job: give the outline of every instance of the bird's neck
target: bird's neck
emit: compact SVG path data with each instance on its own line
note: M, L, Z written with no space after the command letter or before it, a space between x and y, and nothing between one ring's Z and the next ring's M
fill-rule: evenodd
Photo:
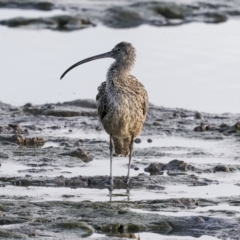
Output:
M123 85L128 79L128 75L129 75L132 68L132 64L123 63L125 64L123 64L118 62L114 62L110 67L107 74L107 86L108 88L115 87L121 85Z

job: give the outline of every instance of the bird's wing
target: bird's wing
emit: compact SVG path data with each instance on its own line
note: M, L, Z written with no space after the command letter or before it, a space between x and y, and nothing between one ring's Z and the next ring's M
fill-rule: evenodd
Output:
M102 82L100 86L98 88L98 93L96 97L98 108L98 114L101 121L102 121L105 116L106 116L107 112L107 104L106 87L106 82Z
M142 104L143 115L146 116L146 115L148 111L148 94L145 88L142 83L137 80L134 76L131 76L130 75L129 80L131 83L131 89L137 94L138 98L138 99Z

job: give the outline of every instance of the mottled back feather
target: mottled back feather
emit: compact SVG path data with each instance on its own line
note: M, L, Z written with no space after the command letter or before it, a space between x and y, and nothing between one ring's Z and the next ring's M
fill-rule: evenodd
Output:
M113 48L110 54L116 60L109 68L106 81L101 84L98 88L98 93L96 97L98 105L98 111L99 119L107 133L113 138L115 153L119 155L127 156L130 151L130 147L131 139L135 137L140 133L148 111L148 94L144 87L134 76L130 75L130 72L134 64L136 56L136 52L133 46L129 43L121 42Z
M126 82L120 84L116 84L119 86L114 86L116 89L112 94L107 91L107 83L103 82L98 88L98 93L96 97L98 104L98 111L99 119L107 133L111 134L113 138L114 148L116 154L118 155L127 156L129 153L129 148L131 140L131 134L135 137L140 133L143 124L146 118L147 113L148 109L148 96L146 91L143 85L133 76L129 75ZM131 107L131 111L129 131L129 136L122 136L115 131L109 127L109 122L114 121L118 121L118 123L115 123L116 127L126 124L124 122L121 124L121 113L118 108L113 108L113 104L112 100L114 99L111 95L116 93L117 91L117 95L123 96L125 102L128 108ZM113 121L114 115L118 115L117 119ZM113 133L116 132L116 134Z

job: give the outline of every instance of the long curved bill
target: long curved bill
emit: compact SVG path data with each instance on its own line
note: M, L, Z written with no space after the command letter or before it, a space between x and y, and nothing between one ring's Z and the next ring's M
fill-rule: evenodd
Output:
M85 63L95 60L109 57L112 57L112 51L108 52L98 55L82 60L76 63L70 67L61 75L60 79L62 79L69 71L78 66Z

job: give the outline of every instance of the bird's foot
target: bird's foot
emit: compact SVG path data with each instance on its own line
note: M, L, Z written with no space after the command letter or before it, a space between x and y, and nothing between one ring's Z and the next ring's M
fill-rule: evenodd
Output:
M125 181L126 183L126 187L129 188L130 188L130 184L131 178L130 177L126 177Z
M110 195L112 193L114 185L113 178L114 177L108 177L107 179L100 182L99 185L103 186L109 189Z
M126 180L126 184L129 188L131 178L129 177L127 177Z

